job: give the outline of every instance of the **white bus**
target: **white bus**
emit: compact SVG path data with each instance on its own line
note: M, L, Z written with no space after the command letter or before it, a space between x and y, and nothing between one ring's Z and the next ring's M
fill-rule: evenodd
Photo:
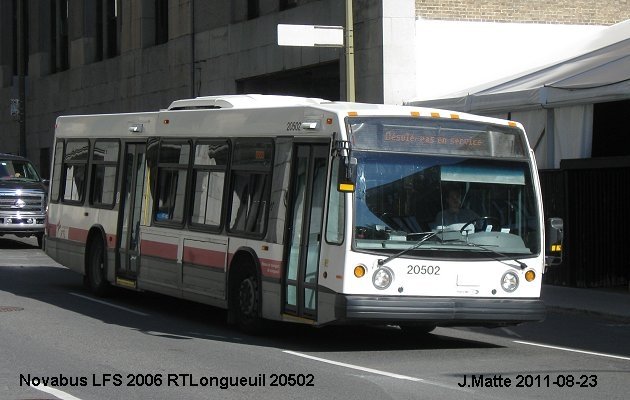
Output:
M47 255L84 276L86 285L97 295L103 295L113 286L161 293L228 309L228 319L246 330L257 330L264 319L296 322L321 326L329 324L395 324L414 332L428 331L437 326L464 325L499 326L544 319L545 309L539 295L551 243L559 251L561 226L555 225L546 245L539 181L533 155L520 123L415 107L336 102L308 98L256 95L229 95L174 101L167 110L141 113L64 116L57 118L45 242Z

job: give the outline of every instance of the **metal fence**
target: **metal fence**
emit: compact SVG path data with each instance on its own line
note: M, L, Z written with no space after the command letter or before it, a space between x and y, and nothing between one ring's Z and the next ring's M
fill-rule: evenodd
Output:
M545 217L561 217L564 221L564 234L563 261L561 265L549 268L544 282L557 285L580 287L602 287L627 286L630 279L630 255L627 251L630 247L630 157L600 158L561 161L560 170L541 170L540 175Z

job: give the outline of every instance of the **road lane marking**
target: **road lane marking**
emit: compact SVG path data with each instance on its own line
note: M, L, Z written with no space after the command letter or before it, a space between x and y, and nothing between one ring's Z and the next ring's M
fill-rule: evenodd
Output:
M30 387L52 395L62 400L82 400L60 390L43 385L36 385L30 384Z
M321 362L347 368L389 377L397 379L405 380L422 383L465 392L474 393L474 391L447 384L409 376L397 374L351 364L349 364L331 360L313 356L288 350L283 350L284 353Z
M603 353L594 352L582 350L563 347L549 345L541 344L531 342L517 341L513 342L516 343L546 348L578 353L598 356L618 359L630 361L630 357L627 357L609 354Z
M72 292L69 292L69 294L85 299L105 305L115 308L119 309L142 316L149 316L149 314L148 314L117 305L104 301L92 298L92 297L87 296Z

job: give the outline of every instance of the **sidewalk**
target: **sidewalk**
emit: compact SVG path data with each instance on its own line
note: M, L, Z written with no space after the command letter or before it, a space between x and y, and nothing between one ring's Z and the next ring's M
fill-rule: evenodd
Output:
M577 288L548 285L542 285L542 298L549 311L554 311L578 313L597 315L612 319L630 322L630 291L617 291L602 289Z

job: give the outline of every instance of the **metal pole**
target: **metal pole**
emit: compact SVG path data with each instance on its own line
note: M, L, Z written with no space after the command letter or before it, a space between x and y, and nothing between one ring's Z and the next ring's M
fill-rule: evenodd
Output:
M190 38L190 51L191 55L190 60L190 98L195 98L195 36L195 25L194 20L195 4L195 0L190 0L190 31L191 29Z
M19 135L19 155L26 157L26 118L25 95L25 90L26 48L25 44L27 35L25 31L26 25L24 20L25 16L24 4L24 0L18 0L17 3L17 52L18 86L18 96L19 100L18 111Z
M355 84L354 61L353 27L353 13L352 0L346 0L346 73L346 100L353 103L355 100Z

